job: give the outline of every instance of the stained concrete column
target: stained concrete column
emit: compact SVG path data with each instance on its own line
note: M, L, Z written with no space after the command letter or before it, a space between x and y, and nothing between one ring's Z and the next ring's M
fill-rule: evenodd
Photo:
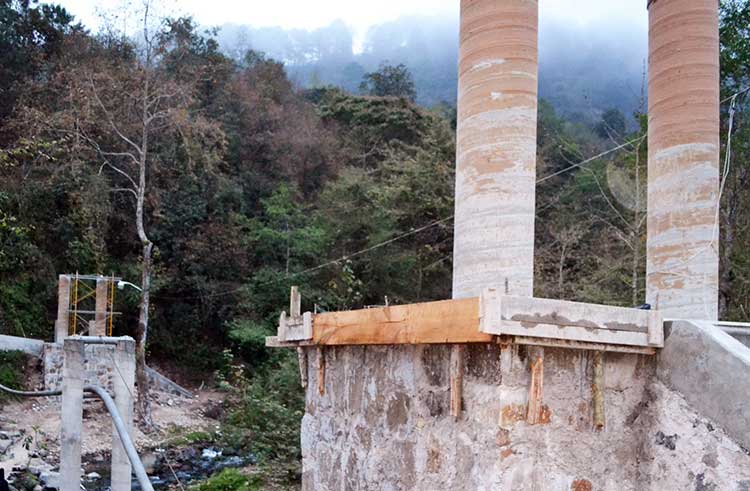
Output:
M477 296L484 287L508 285L508 293L531 296L533 292L533 269L536 160L538 25L538 2L531 0L461 0L457 122L457 154L453 288L453 298Z
M108 292L110 283L108 279L103 277L99 277L96 282L96 293L95 316L94 332L89 333L95 336L106 336L108 301Z
M133 437L133 401L135 374L135 341L131 338L119 338L114 355L113 384L115 404L122 419L128 427L129 434ZM118 434L113 424L113 436L111 460L111 491L131 491L131 465Z
M69 328L69 315L70 293L70 277L66 275L59 275L58 286L58 303L57 318L55 322L55 343L61 343L68 336Z
M647 286L647 301L661 309L666 317L716 320L718 313L718 232L717 213L719 185L719 49L717 0L651 0L649 4L649 112Z
M61 418L60 457L60 477L61 491L80 491L81 469L82 408L83 401L85 345L81 340L74 338L66 338L63 346L64 354L62 388Z

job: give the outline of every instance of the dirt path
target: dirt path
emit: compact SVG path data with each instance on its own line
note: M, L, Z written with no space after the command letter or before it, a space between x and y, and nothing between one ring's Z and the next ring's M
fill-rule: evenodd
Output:
M24 441L31 437L29 448L39 453L46 462L54 465L58 463L59 447L60 419L59 398L30 399L26 398L5 404L0 415L0 431L20 431L24 433L0 458L4 458L0 463L0 468L4 468L7 474L13 467L28 464L29 452L24 447ZM224 394L204 389L191 398L186 398L164 393L154 392L153 409L153 418L157 431L147 434L136 428L135 435L136 446L140 449L155 447L169 438L195 431L213 432L218 426L219 422L204 415L206 408L223 400ZM82 447L82 455L107 453L111 450L112 423L102 403L97 399L84 401L84 413Z

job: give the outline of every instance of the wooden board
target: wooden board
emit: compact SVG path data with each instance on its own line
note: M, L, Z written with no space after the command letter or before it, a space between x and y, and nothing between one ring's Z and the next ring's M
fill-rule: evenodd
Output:
M595 343L555 339L514 336L511 343L522 345L527 345L547 347L583 350L613 352L652 355L656 354L656 349L651 347L629 346L599 343Z
M609 344L640 346L663 346L663 325L659 312L628 308L546 299L503 295L496 289L486 289L480 298L481 313L480 330L488 334L546 338Z
M479 298L469 298L425 303L384 307L352 311L316 314L313 320L313 343L323 345L369 345L414 344L479 343L492 342L492 335L479 332Z

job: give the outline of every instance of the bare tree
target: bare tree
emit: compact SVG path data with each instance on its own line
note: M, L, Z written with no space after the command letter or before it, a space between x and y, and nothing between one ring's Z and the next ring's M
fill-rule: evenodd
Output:
M180 126L191 101L191 84L181 83L167 75L158 67L157 58L165 54L163 32L153 34L150 0L145 0L143 5L141 53L135 62L121 71L109 72L103 70L88 75L88 89L97 112L105 120L108 134L92 136L79 129L85 139L96 151L102 163L99 169L100 174L106 170L112 173L113 181L118 183L112 191L130 194L135 200L134 217L135 227L141 248L141 297L136 335L136 380L138 387L137 408L144 428L152 427L151 409L149 399L149 381L146 369L146 352L149 330L154 245L147 232L146 210L148 191L148 178L156 158L152 151L153 141L159 137L165 138L165 129L171 128L176 131L168 137L185 138Z

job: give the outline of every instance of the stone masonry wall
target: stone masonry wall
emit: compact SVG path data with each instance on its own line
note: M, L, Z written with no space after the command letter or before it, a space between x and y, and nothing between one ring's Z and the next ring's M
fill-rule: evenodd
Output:
M317 351L308 348L309 383L306 394L306 413L302 422L303 491L387 490L411 490L644 490L681 489L750 491L750 455L732 442L716 425L699 417L677 393L670 391L655 379L655 357L609 353L605 355L606 428L599 433L592 427L591 382L591 355L584 351L545 349L544 398L549 422L529 427L524 421L529 375L525 347L500 348L496 345L477 345L467 348L464 376L464 412L457 422L449 414L449 346L352 347L326 348L325 395L317 393Z
M115 373L114 360L114 346L88 344L85 348L86 355L85 364L86 375L83 384L97 384L107 389L110 393L113 391L112 378ZM43 353L45 390L61 390L62 380L64 355L62 344L54 343L45 343Z

